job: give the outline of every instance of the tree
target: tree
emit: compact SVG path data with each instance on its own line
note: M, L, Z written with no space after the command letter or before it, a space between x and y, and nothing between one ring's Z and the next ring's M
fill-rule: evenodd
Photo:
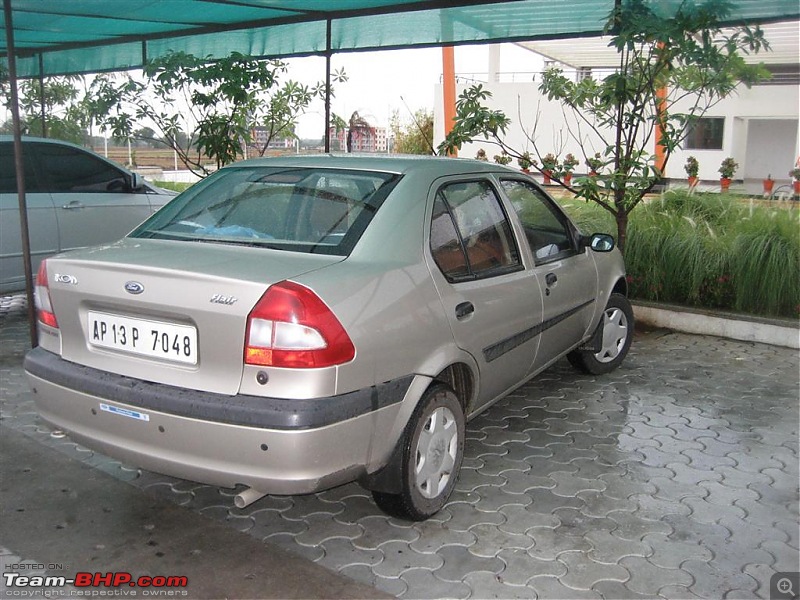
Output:
M346 145L348 153L352 152L354 144L362 140L367 139L374 134L374 129L365 118L360 115L358 111L354 111L351 116L348 122L347 131Z
M616 217L618 246L624 250L629 214L662 178L664 166L686 136L689 125L722 99L731 94L740 83L748 86L769 75L763 65L746 65L743 55L769 48L760 28L744 25L723 29L721 24L731 12L733 4L728 0L711 0L698 4L688 1L681 2L673 16L660 13L673 4L627 0L618 4L609 16L606 29L619 56L617 71L600 81L587 78L577 82L571 81L558 69L550 69L544 75L539 90L550 99L558 100L575 115L579 127L569 132L582 149L585 160L596 155L588 140L593 137L599 140L603 170L597 176L577 179L572 187L559 183L589 201L595 202ZM503 138L510 121L502 111L492 111L482 103L492 95L480 86L473 86L462 94L458 101L455 128L439 148L442 152L478 137L488 139L519 159L522 153L504 144ZM659 144L663 150L664 162L660 169L652 152L655 133L659 127L662 133ZM541 160L534 134L527 138ZM588 136L580 127L588 128Z
M86 89L82 95L79 85L85 85L85 80L81 76L47 77L42 85L38 80L23 80L19 86L20 110L21 126L25 134L55 138L79 144L85 143L90 134L92 119L85 109ZM7 93L8 84L6 80L0 87L0 91ZM3 125L3 130L12 131L12 125L9 121ZM43 103L45 115L43 125L42 118L42 107ZM0 78L5 76L0 73Z
M411 121L401 122L398 111L393 112L390 122L390 129L394 138L394 151L398 153L428 155L436 153L433 144L433 136L434 122L433 113L425 109L420 109L411 116Z
M244 155L244 146L252 141L252 132L256 126L267 132L257 143L257 151L263 155L272 139L282 136L293 137L297 118L306 110L313 99L324 95L324 83L310 87L291 81L281 84L280 79L288 68L282 61L254 59L235 52L225 58L213 61L178 51L149 61L143 71L146 80L138 81L129 76L122 81L106 77L96 79L95 95L114 105L111 114L103 121L115 137L125 139L136 138L136 130L153 129L162 143L173 149L190 170L202 176ZM347 79L344 73L337 73L337 80Z

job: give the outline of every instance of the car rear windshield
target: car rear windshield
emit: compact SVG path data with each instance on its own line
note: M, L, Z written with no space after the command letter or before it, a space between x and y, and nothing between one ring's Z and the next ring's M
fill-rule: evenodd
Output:
M134 231L130 237L248 245L300 252L340 255L348 255L391 190L399 179L399 175L379 172L302 167L234 167L221 170L177 197Z

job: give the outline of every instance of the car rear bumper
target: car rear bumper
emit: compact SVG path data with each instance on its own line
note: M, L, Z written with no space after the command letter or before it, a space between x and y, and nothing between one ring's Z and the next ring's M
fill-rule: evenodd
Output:
M70 434L74 440L124 462L153 471L185 479L227 487L243 484L265 493L297 494L314 492L354 480L365 473L375 453L376 441L392 428L405 395L411 390L412 376L350 394L307 401L287 400L246 396L222 396L139 381L70 363L47 351L35 348L26 356L25 369L34 392L35 405L44 420ZM363 406L362 396L367 397L367 406ZM331 408L337 402L345 407Z

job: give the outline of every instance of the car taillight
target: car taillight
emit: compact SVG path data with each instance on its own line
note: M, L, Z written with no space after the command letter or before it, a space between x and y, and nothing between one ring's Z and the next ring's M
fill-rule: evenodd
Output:
M57 320L52 307L47 276L46 261L43 260L40 264L36 278L35 295L35 303L37 311L37 319L44 324L54 328L58 328Z
M354 345L338 319L323 301L309 288L293 282L283 281L272 286L267 290L248 316L244 360L246 364L294 368L320 368L346 363L355 357Z

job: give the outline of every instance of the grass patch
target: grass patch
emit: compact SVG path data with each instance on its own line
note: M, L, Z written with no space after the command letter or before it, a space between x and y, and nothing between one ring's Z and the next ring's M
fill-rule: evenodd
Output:
M635 209L630 216L625 257L631 296L638 299L669 302L699 307L729 310L765 316L797 317L800 313L800 212L792 209L750 206L730 196L715 194L689 194L676 190ZM612 216L598 206L568 199L561 203L584 232L605 232L616 234L616 226Z
M193 185L192 183L184 182L158 181L154 181L154 185L155 185L164 189L180 192L184 191Z

